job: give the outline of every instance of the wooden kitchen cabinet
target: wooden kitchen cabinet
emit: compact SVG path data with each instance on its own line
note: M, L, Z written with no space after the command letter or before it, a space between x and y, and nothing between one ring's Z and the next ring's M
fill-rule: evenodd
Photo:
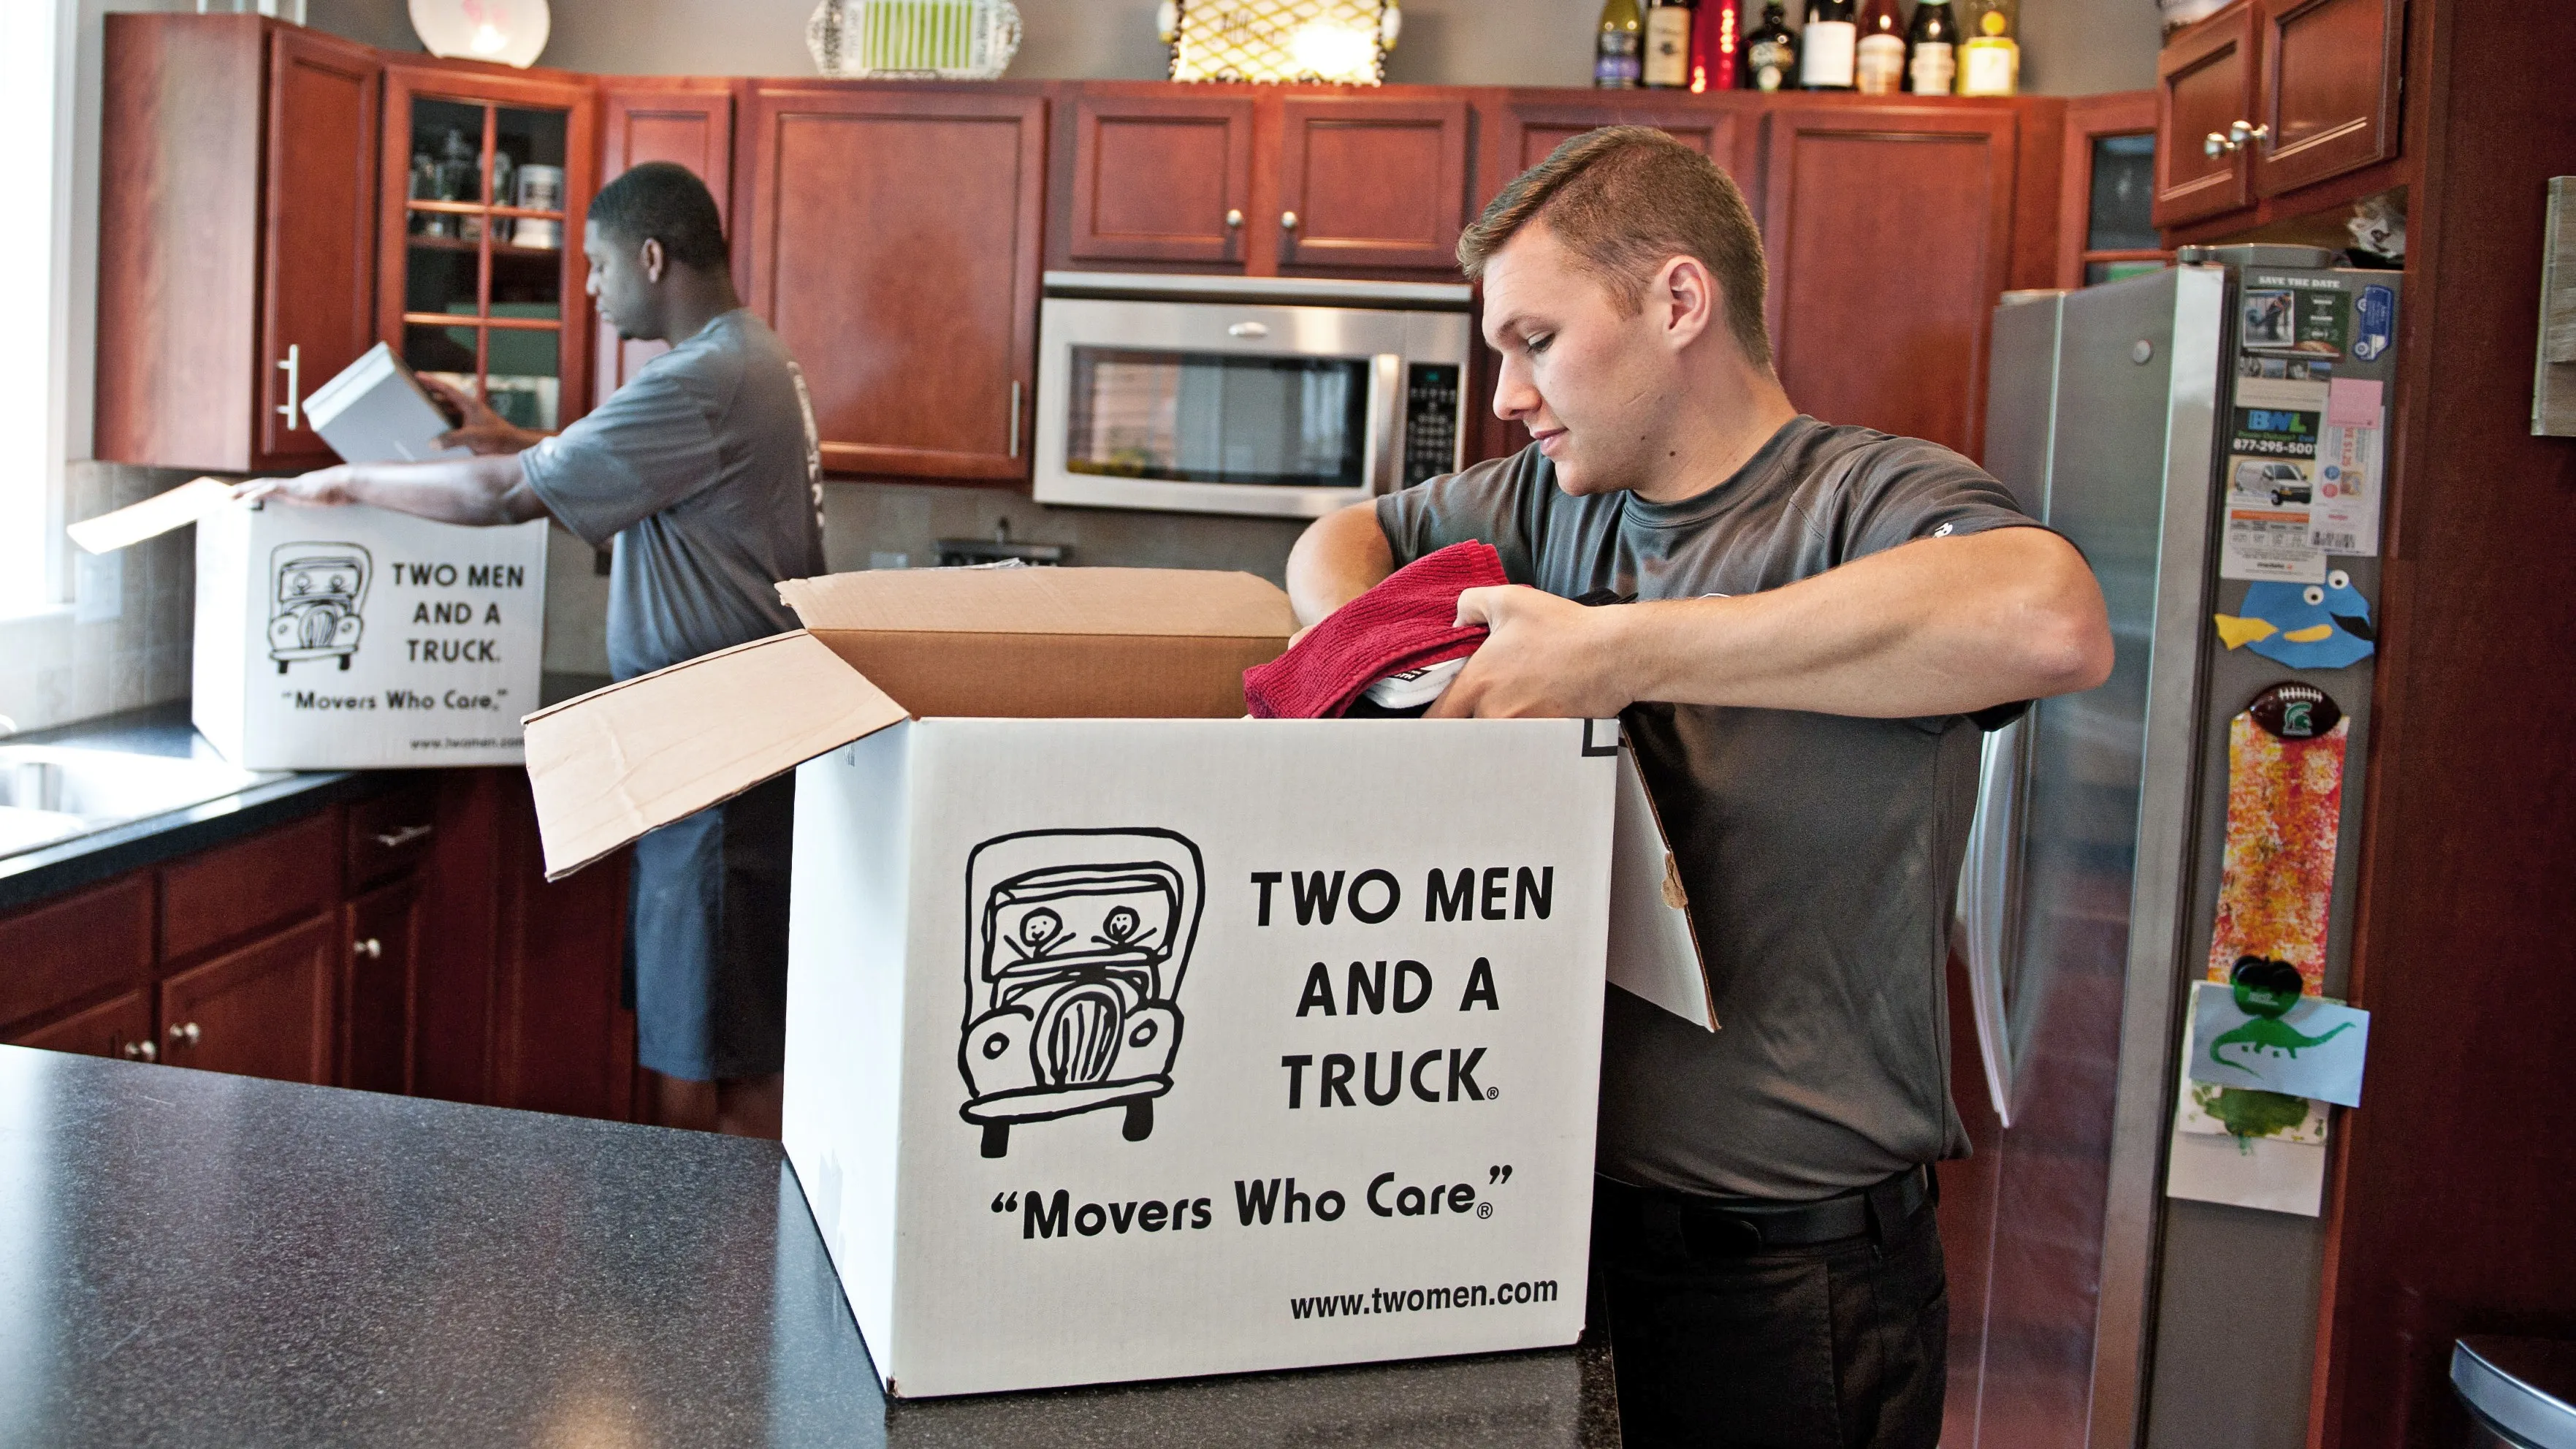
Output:
M356 898L344 906L340 959L336 1081L341 1086L388 1093L409 1092L411 1077L414 976L422 927L421 886L408 874Z
M601 164L598 182L603 186L633 166L658 161L683 165L705 182L730 229L734 97L737 83L723 78L610 77L602 79L600 91ZM611 323L601 320L594 341L594 406L603 402L648 361L668 350L668 342L620 339Z
M588 410L591 327L579 223L595 187L597 95L590 77L563 73L427 60L386 66L377 238L381 276L376 303L376 332L413 370L482 396L502 417L523 428L554 432Z
M1255 101L1247 94L1138 95L1104 90L1079 94L1065 107L1074 152L1065 251L1072 262L1188 262L1220 270L1238 270L1245 260L1245 237L1253 196Z
M325 914L237 948L163 980L160 990L162 1060L171 1065L327 1085L332 1079L334 982L342 946L335 919Z
M2197 226L2243 212L2248 225L2329 205L2381 186L2368 180L2301 199L2308 189L2394 161L2399 154L2399 104L2406 22L2406 0L2239 0L2236 4L2175 34L2159 55L2155 223L2163 229Z
M2252 188L2257 197L2276 197L2397 155L2399 84L2406 0L2253 0L2260 86L2256 115L2265 132L2251 148Z
M131 991L43 1027L21 1032L9 1040L17 1046L131 1060L158 1060L151 995L145 991Z
M1283 271L1396 268L1456 271L1455 246L1464 221L1470 115L1464 96L1386 99L1362 96L1289 96L1280 100L1278 258Z
M1560 144L1590 130L1613 125L1643 125L1660 129L1707 156L1737 179L1752 197L1753 151L1759 120L1758 103L1747 93L1681 97L1645 92L1612 92L1589 96L1563 91L1516 91L1492 109L1484 144L1479 149L1480 175L1474 202L1481 211L1513 178L1542 161Z
M1047 101L1035 87L812 82L755 84L746 95L737 152L748 239L741 265L748 304L768 321L804 372L828 470L866 475L997 482L1025 480L1038 303Z
M2158 62L2156 177L2153 218L2159 227L2171 227L2242 208L2252 201L2250 154L2231 138L2233 127L2253 124L2257 76L2255 16L2249 3L2241 3L2181 32L2164 46Z
M1975 458L1980 454L1990 315L2012 274L2020 121L2014 109L1943 105L1810 105L1781 106L1766 116L1764 239L1770 270L1768 314L1776 370L1794 405L1819 418L1928 439Z
M372 344L378 105L383 67L370 49L253 15L108 15L103 66L95 451L100 460L240 472L298 470L337 461L303 416L302 401Z

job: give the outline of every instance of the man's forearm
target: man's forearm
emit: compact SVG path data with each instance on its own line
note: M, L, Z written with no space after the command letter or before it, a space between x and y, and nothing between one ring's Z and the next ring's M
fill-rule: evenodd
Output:
M1289 557L1286 574L1292 606L1300 625L1312 625L1387 577L1394 569L1393 553L1379 525L1373 503L1356 504L1319 519L1302 534Z
M1780 589L1739 597L1638 604L1599 612L1619 691L1635 699L1888 717L1950 714L2094 687L2107 677L2113 651L2097 583L2072 546L2040 529L2012 529L1905 545Z
M527 486L518 454L497 454L419 463L350 465L347 491L353 501L444 522L475 526L514 524L545 516L546 509Z

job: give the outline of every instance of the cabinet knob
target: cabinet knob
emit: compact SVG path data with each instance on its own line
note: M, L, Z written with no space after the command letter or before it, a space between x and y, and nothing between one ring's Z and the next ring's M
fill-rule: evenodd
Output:
M372 959L381 959L383 951L380 939L371 937L358 940L353 943L353 953Z
M2250 124L2242 119L2230 124L2228 137L2232 144L2229 149L2234 150L2249 141L2259 141L2268 138L2268 124Z
M422 823L400 827L392 831L376 833L373 837L382 848L397 849L434 834L435 824Z
M153 1041L126 1042L121 1048L123 1056L128 1059L149 1062L156 1061L158 1057L157 1046Z
M200 1042L201 1032L199 1025L193 1022L173 1023L168 1029L168 1034L175 1044L193 1047Z
M1244 216L1241 210L1236 208L1229 208L1224 217L1225 225L1230 229L1239 229L1244 223Z
M1297 213L1292 210L1282 212L1280 222L1283 229L1293 232L1299 227L1299 219Z
M2205 157L2216 159L2236 149L2236 143L2232 142L2225 133L2211 132L2204 137L2203 149Z

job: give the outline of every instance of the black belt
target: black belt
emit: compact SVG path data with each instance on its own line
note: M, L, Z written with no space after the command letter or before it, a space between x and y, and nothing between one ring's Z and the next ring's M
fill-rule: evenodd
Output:
M1768 1248L1818 1245L1891 1233L1937 1199L1937 1184L1929 1164L1902 1171L1870 1187L1809 1203L1771 1203L1638 1188L1606 1178L1596 1178L1595 1217L1601 1230L1638 1240L1651 1248L1697 1256L1735 1256Z

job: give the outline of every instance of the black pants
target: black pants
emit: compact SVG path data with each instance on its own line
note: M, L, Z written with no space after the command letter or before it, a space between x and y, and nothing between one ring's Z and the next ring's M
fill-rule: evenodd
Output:
M1873 1211L1867 1234L1812 1246L1741 1249L1705 1234L1645 1233L1611 1200L1636 1191L1605 1182L1591 1247L1596 1313L1606 1310L1625 1445L1729 1449L1935 1449L1940 1438L1945 1387L1948 1308L1941 1246L1930 1201L1902 1221L1882 1222Z

